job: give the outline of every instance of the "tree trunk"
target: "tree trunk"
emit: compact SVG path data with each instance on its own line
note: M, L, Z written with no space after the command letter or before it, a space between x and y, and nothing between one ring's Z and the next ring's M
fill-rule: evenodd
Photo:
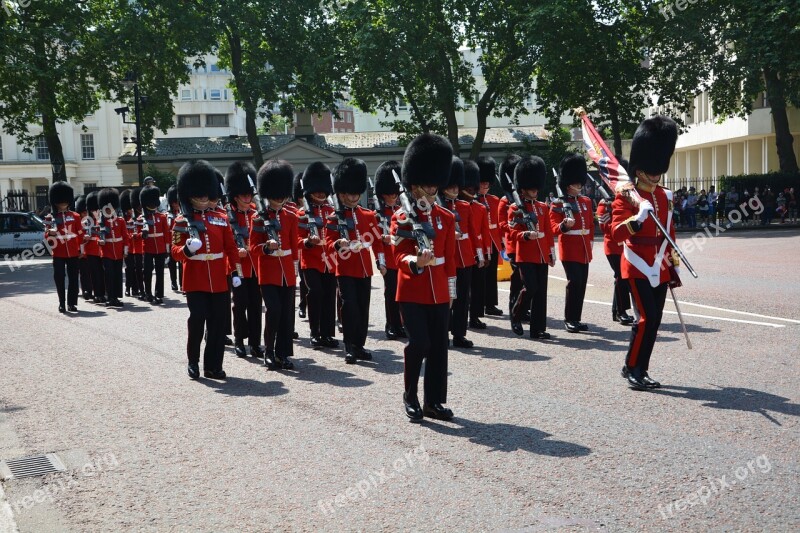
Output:
M460 156L460 149L458 127L455 111L455 107L452 102L447 102L444 108L444 115L446 123L448 139L452 146L454 155Z
M256 117L256 105L247 90L243 77L242 43L240 34L234 30L226 32L231 52L231 67L238 95L246 114L246 132L253 156L253 161L257 169L263 165L263 154L260 145L260 140L257 132Z
M786 109L786 104L783 81L779 78L777 73L768 69L764 69L767 93L776 134L776 144L781 172L794 173L798 172L798 165L793 146L793 142Z
M612 97L609 101L609 105L611 124L615 157L620 161L622 160L622 141L620 124L618 107L614 98Z

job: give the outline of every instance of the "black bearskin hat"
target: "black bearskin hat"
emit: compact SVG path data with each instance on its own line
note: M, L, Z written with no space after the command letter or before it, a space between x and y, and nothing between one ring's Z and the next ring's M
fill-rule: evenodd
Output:
M488 182L493 184L497 178L496 174L497 170L497 166L494 158L487 156L480 156L477 160L477 164L480 170L480 183Z
M167 199L167 203L171 205L178 202L178 191L176 185L171 185L168 189L166 195Z
M469 188L473 188L477 190L480 186L480 169L477 162L470 160L464 160L464 183L463 188L467 189Z
M664 116L654 116L643 121L639 126L633 136L630 155L630 171L635 175L637 169L651 175L661 175L669 169L670 160L674 152L678 136L678 126L671 118Z
M102 210L110 204L112 208L116 211L120 208L120 194L116 188L104 188L99 192L98 197L98 204L100 209Z
M399 185L395 180L393 170L399 177L402 171L400 163L394 160L390 160L382 163L375 172L375 193L379 195L390 194L399 194Z
M178 172L177 183L177 193L179 202L188 204L191 197L207 197L211 198L213 193L218 196L217 192L219 188L216 169L208 162L204 160L190 160L183 165Z
M331 171L328 166L321 162L312 162L305 170L302 176L303 182L303 193L308 194L318 192L323 192L329 195L333 193L333 187L331 181Z
M131 201L132 207L136 210L141 210L142 206L140 199L140 194L142 190L142 187L135 187L131 192Z
M407 147L402 161L402 181L404 186L410 189L411 185L436 185L438 189L448 183L452 164L453 148L447 139L439 135L428 133L423 133L411 141Z
M230 165L227 169L224 182L228 201L232 203L234 196L241 195L251 194L252 190L248 177L253 180L253 185L255 185L257 172L253 164L248 161L236 161Z
M586 161L582 154L575 153L565 156L560 163L560 169L558 181L559 186L565 194L568 186L575 184L584 185L586 181L588 171Z
M86 197L83 195L79 195L75 200L75 211L79 213L83 213L83 212L87 211L86 202Z
M300 202L303 195L302 182L303 172L299 172L293 177L292 194L292 201L296 202Z
M159 208L160 202L160 189L153 185L149 185L140 190L140 204L146 208L155 209Z
M464 187L464 162L458 156L453 156L451 160L451 169L449 178L445 185L441 187L444 189L454 185L458 186L459 190Z
M336 193L357 194L361 195L366 191L368 184L368 174L366 165L364 161L356 158L347 158L338 164L334 172L334 177L333 188Z
M126 212L132 209L133 207L131 199L132 191L131 189L126 189L120 193L120 207L123 212Z
M99 203L98 198L99 194L98 191L93 191L86 195L86 207L87 211L91 212L99 210Z
M272 159L265 162L259 170L257 177L257 185L260 196L265 199L281 200L291 197L293 192L294 172L292 165L288 161Z
M222 194L222 188L224 185L225 178L221 171L215 168L214 167L214 171L216 179L216 185L210 192L209 196L209 200L218 200Z
M71 204L74 198L74 192L72 186L64 181L55 181L48 191L49 202L51 207L55 208L56 204L66 203Z
M514 181L515 187L518 191L524 189L535 189L539 191L543 190L545 186L545 181L547 174L547 170L546 165L543 159L537 156L526 156L516 165L514 173Z
M500 163L499 173L499 177L502 188L507 192L512 192L513 181L515 168L521 159L520 155L510 154Z

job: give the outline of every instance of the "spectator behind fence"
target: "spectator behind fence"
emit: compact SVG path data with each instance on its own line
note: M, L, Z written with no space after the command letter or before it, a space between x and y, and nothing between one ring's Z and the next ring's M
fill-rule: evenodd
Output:
M715 222L716 218L718 195L713 184L711 185L708 193L707 198L709 209L708 217L711 222Z
M776 216L779 216L781 220L781 224L785 224L785 218L787 214L787 199L784 192L780 192L776 200L776 208L775 212Z
M698 200L695 188L691 187L686 197L685 211L686 221L690 229L696 227L696 208Z
M702 189L698 197L697 202L697 208L702 225L704 226L708 224L709 216L709 201L705 189Z
M721 222L723 221L726 214L726 208L725 210L726 202L726 193L723 189L717 196L716 204L715 215L717 215Z
M793 187L788 190L787 195L787 199L788 217L790 223L797 223L797 196Z
M731 187L726 197L725 208L725 215L730 221L730 213L736 209L738 204L739 196L734 187Z
M771 225L775 212L776 201L775 196L769 187L766 187L761 198L764 208L761 214L761 226Z

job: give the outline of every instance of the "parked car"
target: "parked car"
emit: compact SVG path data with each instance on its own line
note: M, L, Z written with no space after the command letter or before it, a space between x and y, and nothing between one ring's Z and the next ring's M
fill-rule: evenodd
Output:
M21 250L30 249L37 244L43 242L44 228L44 223L38 216L33 213L15 212L0 212L0 250Z

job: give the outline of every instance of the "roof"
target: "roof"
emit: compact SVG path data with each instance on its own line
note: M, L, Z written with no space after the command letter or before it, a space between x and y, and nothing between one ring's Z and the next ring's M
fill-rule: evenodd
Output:
M209 137L161 138L153 140L150 146L150 157L176 157L206 154L241 154L250 152L250 148L246 135L237 137ZM361 132L357 133L332 133L316 134L310 144L333 151L393 147L399 147L402 134L395 132ZM544 138L544 127L504 127L500 128L487 128L483 144L515 144L527 141L540 140ZM267 153L288 144L297 138L293 135L259 135L262 152ZM471 145L477 133L477 128L461 128L459 140L462 147ZM135 146L129 146L122 152L121 157L131 156L135 155Z

